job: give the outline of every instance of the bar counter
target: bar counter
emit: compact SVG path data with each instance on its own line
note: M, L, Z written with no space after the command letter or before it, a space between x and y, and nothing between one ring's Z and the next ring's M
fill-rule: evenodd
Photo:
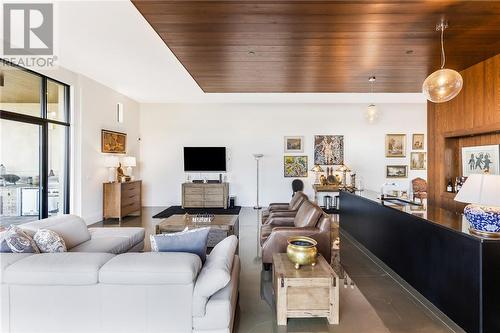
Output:
M353 193L340 192L340 227L396 273L445 314L467 332L476 333L500 332L500 240L485 239L470 233L468 223L461 215L425 203L421 206L391 201L381 201L378 193L366 190Z

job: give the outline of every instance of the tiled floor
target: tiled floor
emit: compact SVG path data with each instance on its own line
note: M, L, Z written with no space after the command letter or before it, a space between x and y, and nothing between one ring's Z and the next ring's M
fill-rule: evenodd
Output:
M440 317L423 305L391 277L378 265L367 256L350 240L342 237L341 248L343 261L341 265L348 274L347 278L341 281L342 287L340 291L340 324L330 326L325 319L289 319L288 326L278 327L276 323L270 279L270 273L262 271L257 238L258 228L259 212L249 208L243 208L240 214L240 241L239 252L241 260L240 293L238 319L235 326L235 332L242 333L291 332L343 332L347 333L418 332L462 332L455 326L440 319ZM121 226L142 226L146 228L146 250L149 250L149 235L160 220L151 218L164 207L144 208L141 217L126 217ZM115 226L118 224L106 222L92 226Z

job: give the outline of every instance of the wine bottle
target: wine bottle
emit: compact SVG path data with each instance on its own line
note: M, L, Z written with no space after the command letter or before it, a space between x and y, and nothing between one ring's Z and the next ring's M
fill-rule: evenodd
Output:
M452 191L453 193L453 186L450 178L448 181L448 182L447 186L446 191L451 193Z

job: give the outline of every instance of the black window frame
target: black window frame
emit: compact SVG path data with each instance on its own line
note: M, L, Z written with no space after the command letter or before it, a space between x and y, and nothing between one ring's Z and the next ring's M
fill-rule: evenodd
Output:
M28 115L6 110L0 109L0 119L2 119L24 123L32 124L40 126L39 149L39 170L40 178L39 189L40 193L39 210L39 219L41 219L49 217L48 206L48 191L49 163L48 149L49 147L49 134L48 129L51 124L65 126L65 152L66 156L64 168L65 190L63 194L63 208L62 210L64 214L69 214L70 210L70 156L71 151L70 146L70 125L70 85L53 78L23 67L1 58L1 66L9 66L32 74L40 78L40 105L41 111L39 117ZM54 120L48 118L47 107L47 82L48 80L64 86L64 105L65 121Z

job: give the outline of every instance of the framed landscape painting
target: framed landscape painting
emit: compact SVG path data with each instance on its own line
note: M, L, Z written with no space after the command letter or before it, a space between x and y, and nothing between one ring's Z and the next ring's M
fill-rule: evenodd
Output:
M423 150L424 148L424 141L425 137L424 134L413 134L412 139L412 149L415 150Z
M304 137L302 136L285 136L284 139L284 144L285 150L284 148L285 153L303 153L304 151L304 145L303 147Z
M284 156L284 177L308 177L308 156Z
M411 152L410 165L410 169L413 170L426 170L426 153L424 152Z
M387 134L386 137L386 157L406 157L406 134Z
M106 130L103 129L101 132L101 153L107 153L126 154L126 140L127 134L125 133L118 132Z
M390 165L386 166L386 178L407 178L407 166L405 165Z
M314 142L314 164L321 165L340 165L344 163L344 135L316 135Z
M486 146L463 147L462 150L462 172L463 176L467 177L472 174L481 174L485 172L496 175L500 174L499 163L500 165L500 145L484 145Z

